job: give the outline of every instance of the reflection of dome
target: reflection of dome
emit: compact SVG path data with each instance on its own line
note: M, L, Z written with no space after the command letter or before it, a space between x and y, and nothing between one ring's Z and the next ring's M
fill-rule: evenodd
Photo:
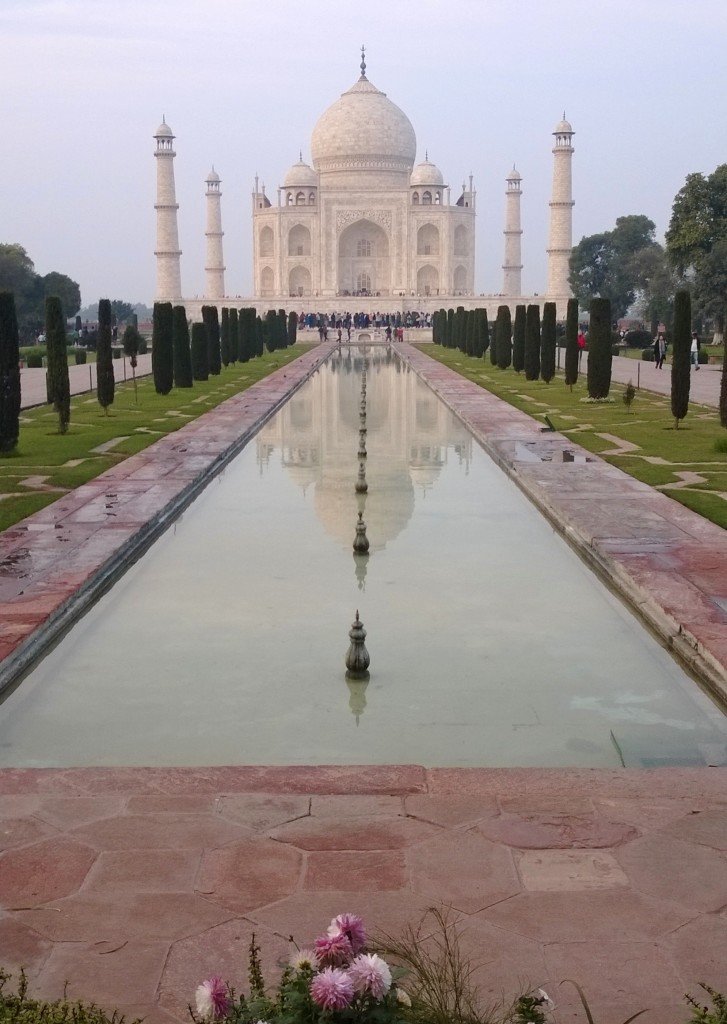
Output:
M283 188L305 187L303 188L317 187L318 183L318 179L314 170L306 163L301 158L298 163L294 164L289 170L286 175L283 184Z
M410 186L435 186L440 187L444 185L443 175L437 166L427 159L415 167L412 173L410 181Z
M385 172L410 173L416 154L416 140L414 130L406 114L361 74L361 78L323 113L314 127L311 142L313 165L320 173L344 171L349 177L352 171L367 174Z

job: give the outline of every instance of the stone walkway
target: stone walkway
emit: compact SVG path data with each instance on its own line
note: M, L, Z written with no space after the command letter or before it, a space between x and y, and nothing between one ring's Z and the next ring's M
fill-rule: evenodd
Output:
M42 368L26 368L21 369L21 407L25 409L46 403L47 398L46 385L46 370ZM96 363L89 363L82 365L69 365L69 379L71 394L75 395L94 390L96 386ZM113 360L115 378L117 383L132 379L131 368L126 358ZM151 353L138 356L137 378L151 374Z
M487 1002L543 985L557 1002L557 1022L585 1021L572 988L558 983L572 977L585 988L598 1024L621 1024L631 1012L650 1006L645 1023L684 1024L688 1018L682 997L702 980L727 992L727 769L663 769L650 771L438 769L407 767L303 768L3 770L0 776L0 962L12 969L25 965L33 993L47 997L83 997L157 1024L188 1020L186 1008L199 981L217 972L239 987L246 986L246 948L254 930L269 972L289 953L288 935L307 945L339 911L360 912L374 931L398 933L432 906L450 907L461 928L463 949L481 966L475 977Z
M625 385L631 380L635 387L639 381L641 388L665 395L671 395L671 366L666 364L662 370L656 370L655 364L623 357L613 357L612 379ZM721 367L703 365L698 371L692 370L690 382L690 401L708 406L718 407L721 378Z

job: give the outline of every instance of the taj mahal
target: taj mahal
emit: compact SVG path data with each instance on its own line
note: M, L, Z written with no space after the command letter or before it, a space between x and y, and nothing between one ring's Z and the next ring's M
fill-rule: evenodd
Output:
M407 115L368 79L363 46L359 79L320 116L311 134L311 166L301 158L288 170L273 202L256 174L251 200L253 288L246 299L226 295L220 177L213 167L206 180L206 254L204 298L184 299L182 294L174 168L174 134L165 119L156 131L157 197L156 300L183 303L194 317L203 303L240 307L254 304L259 311L284 306L316 313L370 307L382 311L431 310L449 305L484 306L494 314L498 305L554 301L561 317L570 294L568 268L572 244L572 127L565 117L555 126L547 285L537 296L522 296L521 215L522 177L514 167L506 176L501 292L487 297L474 295L477 195L472 176L454 193L427 152L418 165L415 131Z

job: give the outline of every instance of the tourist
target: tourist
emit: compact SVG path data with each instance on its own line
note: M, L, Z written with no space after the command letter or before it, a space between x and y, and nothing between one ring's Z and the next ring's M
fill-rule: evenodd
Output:
M700 343L697 334L694 330L692 333L691 348L690 352L691 356L691 364L699 371L699 355Z
M666 342L663 334L659 332L654 343L654 357L657 370L661 368L662 370L666 355Z
M577 337L578 359L578 368L580 372L581 368L582 356L586 348L586 339L584 334L582 330L580 330Z

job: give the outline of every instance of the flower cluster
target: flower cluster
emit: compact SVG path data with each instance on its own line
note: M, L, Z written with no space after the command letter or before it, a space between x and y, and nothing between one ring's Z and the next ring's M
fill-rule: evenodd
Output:
M351 1013L363 1023L375 1008L377 1022L400 1022L403 1008L412 1006L408 994L392 985L392 969L380 956L366 950L367 935L363 920L355 914L343 913L334 918L325 933L317 938L312 949L297 949L284 970L276 997L264 992L258 949L253 938L250 949L250 965L251 993L249 997L240 996L236 1003L233 991L216 975L203 982L196 990L196 1021L209 1023L225 1021L229 1024L274 1024L283 1017L288 1021L297 1016L308 1021L319 1018L329 1020L332 1012L347 1011L346 1021L351 1020Z

